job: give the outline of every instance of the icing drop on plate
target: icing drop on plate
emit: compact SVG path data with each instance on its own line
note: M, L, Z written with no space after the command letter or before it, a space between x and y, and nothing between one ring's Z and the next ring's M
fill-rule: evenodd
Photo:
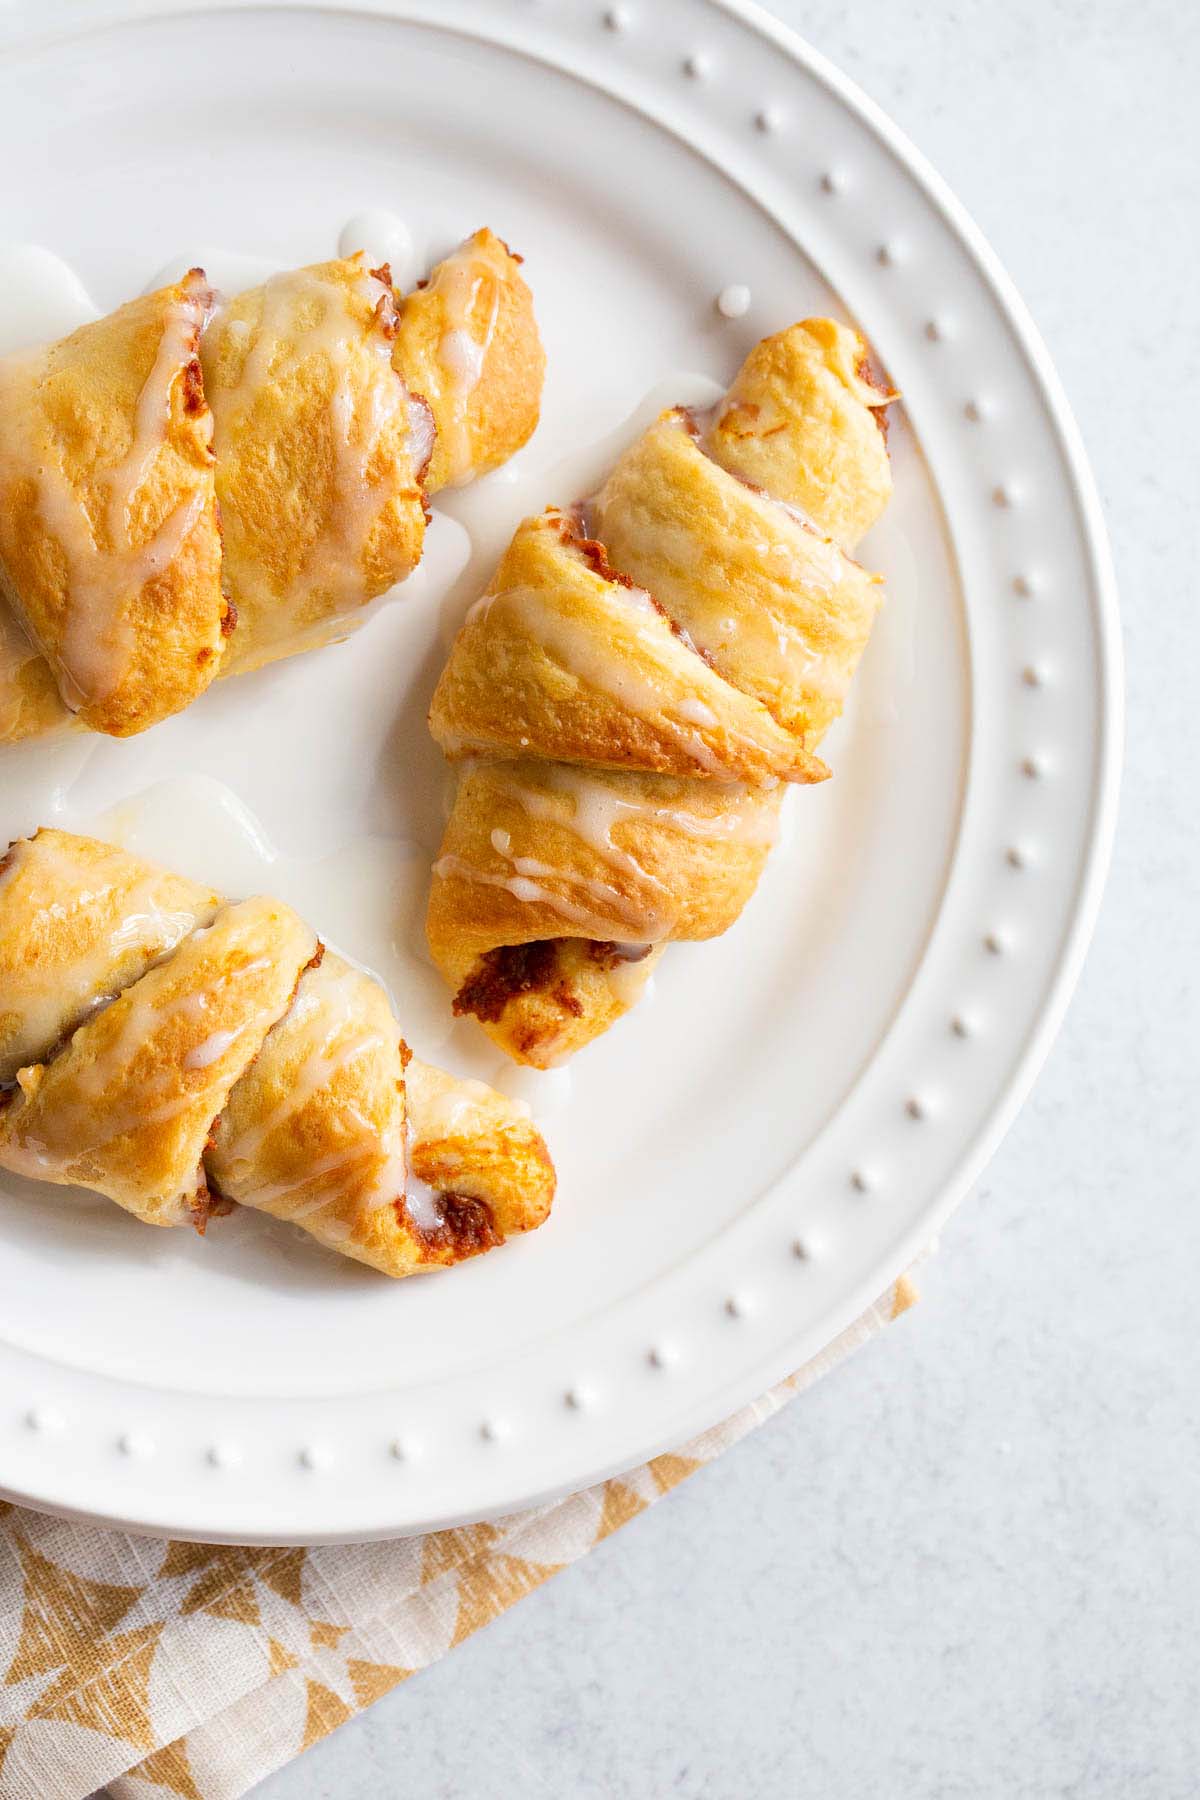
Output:
M412 235L405 221L396 214L381 208L367 208L353 215L342 228L338 238L338 255L347 257L364 250L372 267L386 262L390 267L393 286L401 293L413 285L419 274Z
M3 309L0 315L0 356L55 340L101 315L76 273L64 262L44 247L35 245L0 246L0 292L3 296Z
M730 284L721 290L717 297L716 303L717 309L723 317L732 320L742 318L750 309L752 298L750 289L743 284Z

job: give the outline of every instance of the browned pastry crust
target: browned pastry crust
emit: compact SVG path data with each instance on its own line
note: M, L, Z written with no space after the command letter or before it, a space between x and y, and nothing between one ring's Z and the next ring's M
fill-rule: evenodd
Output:
M421 394L432 410L438 432L425 482L429 493L475 478L506 461L529 439L538 422L545 363L528 286L519 273L520 257L485 227L472 235L401 303L393 360L414 392Z
M183 281L137 300L47 347L0 361L0 584L33 649L46 659L62 704L54 706L45 677L9 646L0 661L0 710L11 715L7 733L18 737L57 723L67 707L92 729L123 737L142 730L190 703L216 675L224 651L226 606L220 583L220 542L211 447L212 426L196 353L212 297L201 271L193 270Z
M199 270L46 348L0 362L0 745L80 725L117 735L136 733L189 703L210 681L348 635L371 600L408 576L422 553L429 490L492 470L525 442L537 422L545 360L519 258L485 229L466 241L398 308L387 267L371 271L363 254L281 274L217 308L201 339L212 298Z
M553 511L521 524L490 586L461 629L431 704L431 731L462 771L431 888L426 928L433 957L455 992L455 1011L472 1014L514 1058L543 1067L563 1060L605 1030L635 1002L666 943L724 932L753 893L774 835L782 782L813 781L828 773L812 752L840 710L882 598L881 582L851 559L847 548L883 508L892 480L879 415L891 395L871 384L866 348L856 332L828 320L809 320L759 344L710 416L669 410L630 447L580 519Z
M207 329L201 349L205 388L213 412L217 486L224 536L224 580L238 613L225 672L238 672L345 635L360 608L411 573L421 556L425 527L424 475L434 435L427 407L413 397L391 361L397 316L389 280L368 269L361 255L283 273L229 301Z
M290 908L262 897L231 903L106 844L45 829L12 847L0 867L0 981L3 985L0 1167L53 1183L93 1187L150 1224L198 1224L238 1203L293 1221L325 1245L395 1277L452 1264L543 1222L554 1194L554 1167L524 1108L476 1082L462 1082L411 1059L380 984L325 948Z

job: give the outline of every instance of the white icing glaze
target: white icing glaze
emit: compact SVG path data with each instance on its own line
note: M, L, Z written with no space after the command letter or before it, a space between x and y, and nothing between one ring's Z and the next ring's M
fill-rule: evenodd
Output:
M724 318L732 320L742 318L750 309L752 298L750 289L745 284L729 284L719 292L716 301L717 309Z
M612 583L609 592L613 628L625 625L642 650L639 663L618 651L606 636L596 639L577 630L571 617L559 610L545 592L529 587L511 588L490 597L491 608L503 607L519 630L532 640L567 673L636 714L665 728L699 768L716 776L725 766L696 730L686 728L699 703L693 696L676 697L669 692L668 672L677 655L682 653L666 619L651 605L639 604L635 592ZM697 659L696 680L710 687L721 680ZM742 734L726 726L726 735L737 742Z
M393 483L373 481L370 472L381 436L404 410L408 416L408 451L414 480L432 448L432 425L425 407L411 398L403 380L391 365L391 338L382 323L364 332L351 314L349 298L342 285L307 268L282 272L264 283L261 316L233 387L210 387L215 452L219 460L226 432L236 428L258 395L312 360L328 361L335 379L329 403L336 484L328 529L321 531L287 601L298 606L308 594L322 596L322 615L313 631L298 631L289 642L294 650L335 636L345 615L356 613L369 596L363 554L382 511L393 500ZM373 311L391 307L391 291L360 262L354 282L357 295ZM265 578L245 568L240 571L241 589L253 591L265 612L280 602ZM218 352L220 336L243 322L220 313L211 326L205 358ZM303 330L297 330L297 320L308 313L313 317Z
M202 1069L206 1068L223 1056L236 1042L241 1034L240 1030L218 1030L192 1049L183 1060L183 1067L187 1069Z
M62 260L43 247L35 245L0 246L0 291L3 295L3 308L0 312L0 357L63 337L81 325L100 317L100 312L74 271Z
M472 477L471 403L482 373L499 315L500 286L491 270L482 265L479 254L469 243L440 265L435 280L436 293L442 298L448 322L438 343L438 362L442 378L438 395L430 395L448 462L448 485L461 486ZM483 290L490 292L490 304L484 311L478 305Z
M620 454L669 403L708 405L723 391L720 385L705 375L682 368L654 385L624 419L565 453L544 451L543 444L554 441L537 434L517 456L463 490L443 489L436 497L435 510L441 517L452 516L469 529L472 547L467 573L458 594L478 595L485 586L512 536L514 521L542 510L551 495L567 503L594 492ZM447 606L444 635L447 647L462 621L462 599Z
M482 1107L495 1099L494 1091L484 1081L464 1079L447 1086L433 1076L422 1080L416 1064L410 1066L408 1093L409 1116L413 1133L419 1139L433 1141L471 1135L479 1131L483 1124Z
M359 251L364 252L371 267L388 264L394 288L400 293L412 285L418 273L412 234L404 219L384 208L370 207L356 213L343 226L338 238L338 255L349 258Z
M124 1014L116 1034L90 1061L81 1061L75 1069L73 1088L57 1098L54 1127L60 1143L71 1145L71 1159L100 1151L123 1134L171 1121L193 1104L200 1089L187 1081L177 1081L174 1063L165 1060L133 1085L127 1079L127 1071L167 1018L180 1018L185 1037L202 1029L209 994L181 993L161 997L136 987L126 990ZM180 1067L195 1074L228 1058L231 1047L246 1031L264 1032L273 1019L273 1012L251 1002L241 1026L231 1033L201 1062L191 1062L191 1050L211 1043L216 1034L207 1034L184 1054ZM44 1145L32 1144L22 1136L19 1110L14 1117L12 1135L5 1147L5 1165L20 1173L35 1173L48 1167ZM230 991L264 973L271 965L269 957L257 957L225 969L219 984ZM201 928L193 936L203 938L212 927ZM197 1168L196 1183L182 1191L193 1193L200 1176ZM26 1166L30 1152L38 1167Z
M662 951L660 946L651 949L648 955L636 960L618 959L605 973L606 982L615 1001L625 1010L630 1009L641 997Z
M60 691L72 710L109 697L128 670L134 641L128 610L147 583L171 564L205 509L208 494L198 483L143 544L133 544L130 535L130 514L165 440L173 387L207 318L211 292L198 276L167 306L157 354L137 400L131 445L122 460L99 475L105 496L99 535L78 491L62 472L60 446L49 436L46 421L23 400L31 354L0 360L0 408L8 413L9 479L38 470L37 506L43 523L58 544L66 562L68 602L56 659Z
M324 979L319 986L306 974L301 977L286 1017L295 1025L316 1020L323 1029L316 1043L301 1062L289 1086L274 1106L266 1109L226 1147L225 1153L253 1183L253 1165L269 1137L288 1126L316 1094L329 1085L340 1071L380 1045L380 1033L372 1027L357 1029L356 986L365 979L358 971L350 968L335 980ZM322 1193L313 1205L327 1204L329 1193Z
M701 648L716 653L737 637L740 655L786 692L800 689L840 706L846 696L854 670L840 653L840 639L835 635L827 648L813 642L808 630L792 611L792 595L799 592L819 602L831 600L840 585L858 573L858 567L802 509L725 470L744 489L746 505L757 513L761 536L752 546L778 591L776 607L768 603L728 616L719 623L720 637L704 635ZM683 571L694 566L701 549L688 520L669 521L656 516L653 523L653 551L659 562ZM701 454L709 455L704 432L697 436L691 432L688 414L680 408L665 421L671 428L688 431ZM687 702L674 708L678 717L689 717L684 707L695 708L701 703ZM693 723L710 723L697 714Z
M71 1029L114 999L110 972L127 952L141 945L156 952L150 966L168 956L194 928L196 920L192 912L162 908L154 892L158 878L151 874L128 893L123 920L86 955L80 955L67 966L57 966L39 982L35 965L31 964L20 990L6 994L6 1007L20 1015L20 1041L26 1048L26 1061L33 1062L45 1055L57 1041L65 1020ZM51 872L60 860L64 894L73 894L78 882L78 869L54 847L43 843L38 852L40 864ZM62 916L70 913L71 900L56 901L51 910Z
M518 901L548 906L582 935L605 941L627 930L635 943L659 942L670 934L677 910L668 886L615 841L614 833L622 824L658 825L701 840L769 847L777 834L777 790L760 791L740 783L720 783L720 804L710 812L694 812L683 806L655 803L613 778L565 765L540 765L537 787L522 781L518 766L496 764L490 776L531 818L557 824L587 843L613 871L614 879L607 881L512 852L512 834L497 828L491 833L491 847L511 864L511 875L485 871L457 856L443 856L434 866L435 877L454 877L507 890ZM622 875L659 895L660 903L652 908L623 891L615 878ZM617 977L631 988L634 978Z
M481 379L486 355L486 343L477 341L467 329L457 328L444 333L439 343L439 359L468 396Z
M405 1210L411 1223L420 1230L426 1232L436 1231L444 1222L444 1212L441 1193L417 1176L412 1165L414 1133L410 1124L406 1132L407 1168L403 1183Z

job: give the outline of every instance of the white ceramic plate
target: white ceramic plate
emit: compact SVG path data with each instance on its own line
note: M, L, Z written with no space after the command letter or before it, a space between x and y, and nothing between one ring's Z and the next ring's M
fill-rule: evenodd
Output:
M425 869L441 823L445 776L422 719L447 637L521 512L580 493L627 416L663 376L727 378L760 334L826 308L859 320L906 396L893 437L897 498L863 555L890 578L890 600L846 718L827 742L833 782L792 796L790 835L740 924L717 944L672 949L651 1000L559 1077L526 1087L559 1162L560 1199L545 1230L451 1274L394 1286L250 1215L223 1220L207 1239L148 1231L107 1203L9 1181L0 1210L0 1486L15 1498L178 1535L281 1542L386 1535L488 1515L591 1482L709 1424L820 1349L918 1253L992 1150L1043 1056L1079 966L1106 860L1116 787L1120 700L1115 602L1093 490L1065 405L1027 318L974 228L890 125L809 50L746 6L687 0L608 6L589 0L409 0L350 8L102 5L59 9L52 37L15 24L0 66L0 162L23 179L5 184L0 239L39 242L70 262L103 307L137 291L164 262L226 250L284 264L328 255L351 214L382 204L406 219L422 259L486 220L525 253L550 355L542 428L514 467L446 504L427 569L350 644L226 685L145 738L33 750L0 763L0 838L48 821L99 829L237 893L267 886L304 907L321 932L386 976L407 1036L422 1055L495 1080L502 1063L471 1023L451 1024L446 995L420 952ZM713 300L731 282L750 288L750 311L727 321Z

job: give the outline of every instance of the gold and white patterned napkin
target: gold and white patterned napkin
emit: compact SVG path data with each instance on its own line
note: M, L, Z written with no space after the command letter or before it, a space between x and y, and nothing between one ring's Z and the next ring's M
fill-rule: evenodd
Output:
M501 1521L392 1542L312 1548L232 1548L153 1539L46 1517L0 1501L0 1794L0 1800L77 1800L105 1786L114 1800L232 1800L455 1645L632 1519L776 1411L912 1303L916 1293L905 1276L823 1353L756 1403L679 1450L581 1493Z

